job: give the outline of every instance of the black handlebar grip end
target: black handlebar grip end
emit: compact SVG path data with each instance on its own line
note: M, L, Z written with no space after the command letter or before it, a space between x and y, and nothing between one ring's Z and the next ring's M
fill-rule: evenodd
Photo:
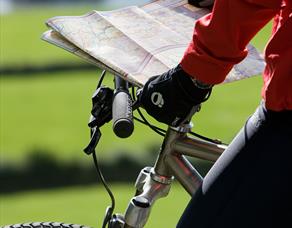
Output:
M133 118L132 107L132 101L129 94L124 91L120 91L115 94L113 102L112 115L113 113L113 130L116 135L121 138L126 138L130 136L133 132L134 128Z
M113 129L116 135L121 138L126 138L130 136L133 132L134 128L134 126L133 122L128 119L118 119L114 124Z

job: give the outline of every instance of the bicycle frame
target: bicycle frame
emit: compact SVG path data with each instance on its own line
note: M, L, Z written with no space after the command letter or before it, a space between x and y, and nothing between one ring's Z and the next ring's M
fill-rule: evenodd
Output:
M121 227L126 228L139 227L143 227L146 223L150 213L151 208L157 199L167 196L173 179L176 178L178 182L182 185L189 194L193 195L202 183L203 179L199 173L187 159L184 155L211 161L216 161L217 159L227 147L225 144L218 144L191 137L187 135L191 128L191 123L177 128L169 127L168 129L154 167L147 167L142 170L137 178L135 186L137 190L136 195L131 200L124 216L118 215L112 222L110 227Z
M221 144L217 144L205 141L195 138L187 136L187 132L190 130L190 126L186 126L183 128L169 128L166 136L164 141L164 145L162 148L155 165L154 168L155 173L159 175L169 177L174 176L190 195L193 195L199 186L200 186L203 179L198 172L184 156L185 155L192 157L199 158L209 161L216 161L221 154L226 148L226 145Z

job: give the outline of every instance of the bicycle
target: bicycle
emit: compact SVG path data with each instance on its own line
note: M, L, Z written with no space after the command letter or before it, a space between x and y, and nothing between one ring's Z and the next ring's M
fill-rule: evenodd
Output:
M166 131L149 123L141 112L136 96L135 86L131 84L119 76L114 76L115 90L101 85L107 71L103 71L96 90L92 97L92 104L91 117L88 124L91 132L91 139L88 145L84 150L85 153L93 156L94 163L99 177L108 193L111 199L111 205L106 210L106 214L103 221L102 227L115 228L139 228L144 226L149 218L151 209L157 200L168 195L172 183L175 178L189 194L191 197L201 184L203 179L201 175L185 156L203 159L212 162L216 161L228 146L217 140L213 140L195 133L191 131L192 127L191 119L194 114L200 110L200 106L195 106L184 123L177 127L171 127L170 125ZM124 214L114 214L115 204L115 199L113 194L105 181L99 166L96 154L95 149L101 137L100 127L112 120L113 126L113 130L118 137L124 138L128 137L132 134L134 127L133 119L147 125L158 134L164 137L162 145L153 167L146 167L141 170L135 183L136 192L133 198L129 202L128 206ZM85 226L53 222L34 222L4 226L4 228L86 228ZM133 110L136 110L142 119L133 116ZM132 94L128 91L132 88Z

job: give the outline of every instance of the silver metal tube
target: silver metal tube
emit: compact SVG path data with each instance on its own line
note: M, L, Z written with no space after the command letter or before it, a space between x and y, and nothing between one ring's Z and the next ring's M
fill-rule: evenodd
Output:
M167 178L156 174L153 169L149 172L145 172L145 168L138 177L136 184L138 188L137 190L142 193L132 198L125 213L124 220L128 227L143 228L146 223L150 214L151 209L155 202L160 198L167 196L170 190L171 184L173 178Z
M200 140L195 138L187 137L183 137L185 138L178 138L173 144L173 150L177 153L193 157L199 158L210 161L216 161L223 152L227 147L226 145L222 144L217 144Z
M178 155L170 155L165 158L165 162L167 166L172 172L175 177L186 190L190 195L193 195L202 183L203 179L201 175L198 172L191 164L188 160L181 155L176 154Z
M160 153L157 158L156 162L154 166L155 173L162 176L171 177L172 175L168 168L165 164L165 157L171 155L173 152L173 146L172 148L173 143L176 140L181 137L183 137L187 134L185 132L181 133L171 128L168 128L168 130L164 139L164 141L161 148Z

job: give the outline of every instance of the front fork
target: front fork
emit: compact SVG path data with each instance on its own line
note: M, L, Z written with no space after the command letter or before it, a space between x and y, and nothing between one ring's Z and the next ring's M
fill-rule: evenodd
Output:
M130 201L124 216L118 214L114 215L109 224L109 228L141 228L145 225L150 214L151 209L156 200L163 197L167 196L170 190L171 185L173 178L171 177L167 177L156 174L153 168L149 167L143 168L137 178L135 185L136 189L136 195Z

